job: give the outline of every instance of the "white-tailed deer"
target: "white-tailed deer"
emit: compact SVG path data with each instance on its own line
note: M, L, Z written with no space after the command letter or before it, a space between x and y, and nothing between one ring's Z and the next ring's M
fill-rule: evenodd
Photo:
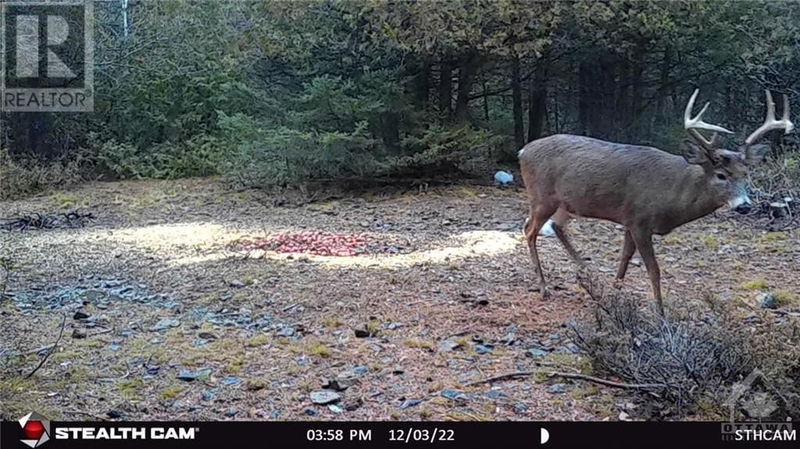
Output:
M549 297L536 246L537 237L542 226L549 220L556 235L572 259L581 267L585 264L570 242L566 229L567 220L574 216L609 220L625 226L624 242L616 276L618 282L624 278L630 260L637 248L648 272L659 313L663 314L659 267L653 250L652 234L664 235L681 225L704 216L726 204L738 212L746 213L752 206L745 187L748 169L759 162L769 149L768 145L753 144L770 130L792 131L793 125L789 118L788 98L784 96L782 120L775 119L775 107L770 91L766 93L766 121L747 138L739 151L730 151L716 147L717 133L733 133L725 128L703 122L702 117L708 104L692 119L691 114L698 93L696 89L685 108L684 127L696 143L685 141L682 157L651 147L614 143L577 135L555 135L529 142L519 153L521 172L530 201L530 211L524 230L543 297ZM714 132L709 140L700 130Z

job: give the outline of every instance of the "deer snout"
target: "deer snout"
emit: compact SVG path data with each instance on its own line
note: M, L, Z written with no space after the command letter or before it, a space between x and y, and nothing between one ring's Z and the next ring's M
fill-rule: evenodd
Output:
M753 205L747 193L746 186L742 183L737 183L735 186L734 194L728 201L730 209L742 214L746 214L751 210Z
M738 213L743 214L747 214L752 208L752 203L750 199L746 193L740 193L729 201L729 205L732 210Z

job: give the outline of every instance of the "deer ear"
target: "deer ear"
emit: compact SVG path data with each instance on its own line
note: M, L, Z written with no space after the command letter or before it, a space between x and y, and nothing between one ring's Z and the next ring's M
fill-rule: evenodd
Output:
M750 147L749 151L745 153L745 162L749 165L755 165L761 162L764 158L767 153L770 149L770 145L766 144L761 144L757 145Z
M681 146L682 156L691 164L703 165L709 162L708 156L704 149L697 145L689 141L684 141Z

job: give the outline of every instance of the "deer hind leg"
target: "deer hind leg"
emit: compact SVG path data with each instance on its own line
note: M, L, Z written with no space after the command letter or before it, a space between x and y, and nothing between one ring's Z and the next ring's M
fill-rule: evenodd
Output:
M557 237L569 255L581 270L585 268L585 263L573 246L569 238L567 231L567 223L569 219L569 214L564 208L559 208L553 216L552 219L552 225Z
M629 263L636 249L634 241L630 231L626 229L624 237L624 242L616 276L616 283L619 285L624 278L626 274Z
M529 217L526 221L524 229L525 237L528 243L531 258L538 276L541 295L545 299L549 298L549 294L537 250L536 243L539 231L544 224L555 211L555 208L544 207L540 206L532 206Z
M651 281L654 297L656 301L659 314L664 315L663 305L660 284L660 269L656 260L652 243L652 235L648 232L640 230L635 230L631 232L634 243L640 254L644 262Z

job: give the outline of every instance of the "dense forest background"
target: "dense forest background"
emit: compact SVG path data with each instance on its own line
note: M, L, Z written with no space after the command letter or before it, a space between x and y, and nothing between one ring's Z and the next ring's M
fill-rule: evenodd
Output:
M0 166L5 166L5 191L28 191L48 183L67 182L71 176L117 178L166 178L221 174L242 185L285 185L304 180L394 176L460 176L480 171L488 164L513 162L516 151L528 141L553 133L576 133L617 141L655 145L674 152L684 135L681 116L689 94L699 86L702 100L712 102L706 119L737 131L740 140L764 119L763 88L789 94L794 105L800 104L800 2L732 1L616 1L537 2L516 0L464 1L263 1L117 0L95 2L95 113L5 113ZM776 136L785 150L797 141Z

